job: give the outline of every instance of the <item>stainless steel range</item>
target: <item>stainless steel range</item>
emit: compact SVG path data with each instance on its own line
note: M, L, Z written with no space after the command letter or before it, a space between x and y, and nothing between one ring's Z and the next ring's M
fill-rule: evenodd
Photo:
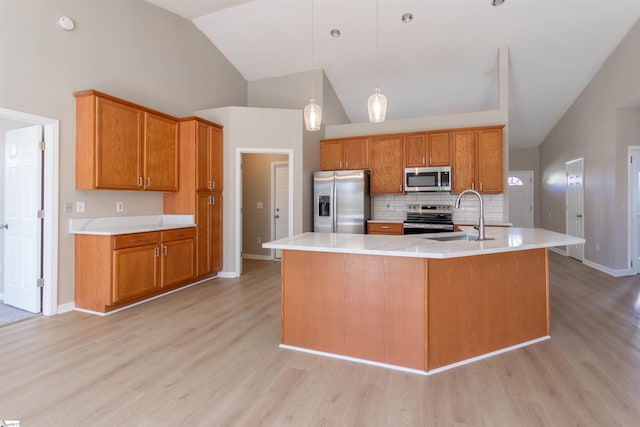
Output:
M429 233L450 232L454 231L454 225L452 217L452 205L443 205L427 204L425 205L407 205L407 217L404 223L404 234L422 234Z

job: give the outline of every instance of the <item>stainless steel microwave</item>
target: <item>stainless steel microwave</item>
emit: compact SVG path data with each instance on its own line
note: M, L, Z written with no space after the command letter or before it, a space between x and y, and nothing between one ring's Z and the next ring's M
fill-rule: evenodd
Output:
M448 165L443 167L428 167L406 168L405 171L405 179L404 183L406 192L451 192L451 169Z

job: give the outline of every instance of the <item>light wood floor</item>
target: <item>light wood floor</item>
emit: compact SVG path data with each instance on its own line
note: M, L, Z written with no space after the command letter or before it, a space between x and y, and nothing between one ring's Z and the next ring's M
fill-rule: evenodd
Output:
M18 419L26 426L443 426L485 425L490 426L640 426L640 278L613 278L564 257L550 253L552 339L482 361L427 377L291 351L278 348L280 326L279 263L248 261L241 279L218 279L105 318L75 312L52 317L39 317L0 328L0 419Z

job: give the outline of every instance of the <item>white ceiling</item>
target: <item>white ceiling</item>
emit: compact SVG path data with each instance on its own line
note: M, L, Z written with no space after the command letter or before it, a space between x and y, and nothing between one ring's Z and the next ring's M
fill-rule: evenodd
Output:
M379 52L380 60L379 85L388 99L388 120L498 108L498 48L508 46L510 53L509 135L511 147L531 147L539 145L587 84L640 16L640 0L506 0L501 7L491 7L491 0L379 0ZM311 0L146 0L193 21L249 82L311 70ZM368 121L366 102L376 85L376 0L314 0L314 68L323 68L352 123ZM408 25L400 22L404 12L412 12L415 18ZM332 28L339 28L343 36L334 39L328 34Z

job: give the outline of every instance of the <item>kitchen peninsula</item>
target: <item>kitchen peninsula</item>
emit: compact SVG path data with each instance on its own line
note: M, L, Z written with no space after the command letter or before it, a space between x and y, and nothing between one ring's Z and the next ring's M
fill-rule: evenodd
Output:
M281 343L283 347L344 358L422 373L434 373L466 362L549 338L548 247L585 243L583 239L541 229L486 227L486 237L493 240L473 241L477 234L471 227L462 227L463 232L439 235L401 236L322 233L306 233L264 244L266 248L282 249L282 296Z

